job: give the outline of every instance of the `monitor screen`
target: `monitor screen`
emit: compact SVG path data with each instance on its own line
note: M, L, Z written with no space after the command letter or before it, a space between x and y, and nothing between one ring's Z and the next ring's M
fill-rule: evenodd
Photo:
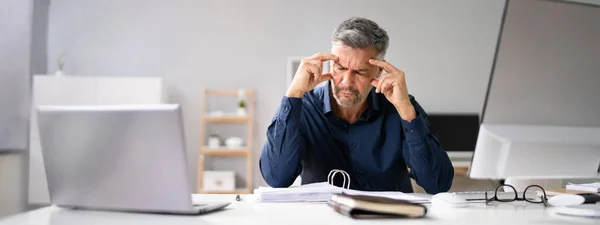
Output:
M526 179L551 179L600 177L598 173L600 154L598 143L600 119L600 5L573 1L541 0L536 1L508 0L501 23L494 61L492 65L489 86L482 113L482 132L478 136L477 149L474 153L469 172L469 177L475 179L495 179L514 178L529 183L534 181Z
M511 124L565 126L600 126L600 5L582 4L565 1L509 1L501 29L486 100L482 114L483 124Z
M442 146L446 151L453 152L471 152L475 149L479 128L479 118L477 114L430 114L427 116L430 127L430 130L438 136Z

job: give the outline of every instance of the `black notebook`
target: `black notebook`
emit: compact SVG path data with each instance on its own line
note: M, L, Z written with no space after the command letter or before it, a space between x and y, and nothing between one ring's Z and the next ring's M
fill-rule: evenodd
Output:
M337 212L348 217L360 219L365 218L417 218L424 217L427 212L427 208L423 205L418 203L414 203L402 200L395 199L377 196L357 195L343 193L332 195L331 199L326 203Z

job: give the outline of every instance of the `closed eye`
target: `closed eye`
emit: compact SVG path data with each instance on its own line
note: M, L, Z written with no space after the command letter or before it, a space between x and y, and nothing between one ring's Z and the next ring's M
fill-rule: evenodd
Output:
M362 76L367 74L368 73L368 69L361 69L359 70L353 70L352 72ZM349 69L342 66L338 63L336 63L336 70L340 71L344 71Z

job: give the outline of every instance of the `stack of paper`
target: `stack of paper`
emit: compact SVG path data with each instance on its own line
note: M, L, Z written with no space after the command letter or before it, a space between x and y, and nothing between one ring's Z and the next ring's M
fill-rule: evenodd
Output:
M333 193L342 193L343 189L342 188L330 185L324 182L322 183L318 183L310 184L287 188L278 188L260 187L254 190L254 194L259 202L322 202L326 201L330 199Z
M326 202L331 199L331 195L342 193L358 195L366 195L386 197L396 199L404 200L417 203L429 202L429 198L422 198L400 192L371 192L345 189L323 182L321 183L316 183L287 188L278 188L260 187L254 190L254 195L256 196L256 200L260 202Z
M600 182L594 182L596 183L590 183L578 184L568 183L570 184L566 185L566 189L571 190L584 191L589 192L593 192L600 193Z

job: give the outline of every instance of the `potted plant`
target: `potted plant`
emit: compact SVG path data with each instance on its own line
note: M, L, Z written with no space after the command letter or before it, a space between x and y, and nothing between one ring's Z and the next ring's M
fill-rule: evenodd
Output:
M240 116L246 116L247 114L246 104L244 100L240 100L238 104L237 115Z

